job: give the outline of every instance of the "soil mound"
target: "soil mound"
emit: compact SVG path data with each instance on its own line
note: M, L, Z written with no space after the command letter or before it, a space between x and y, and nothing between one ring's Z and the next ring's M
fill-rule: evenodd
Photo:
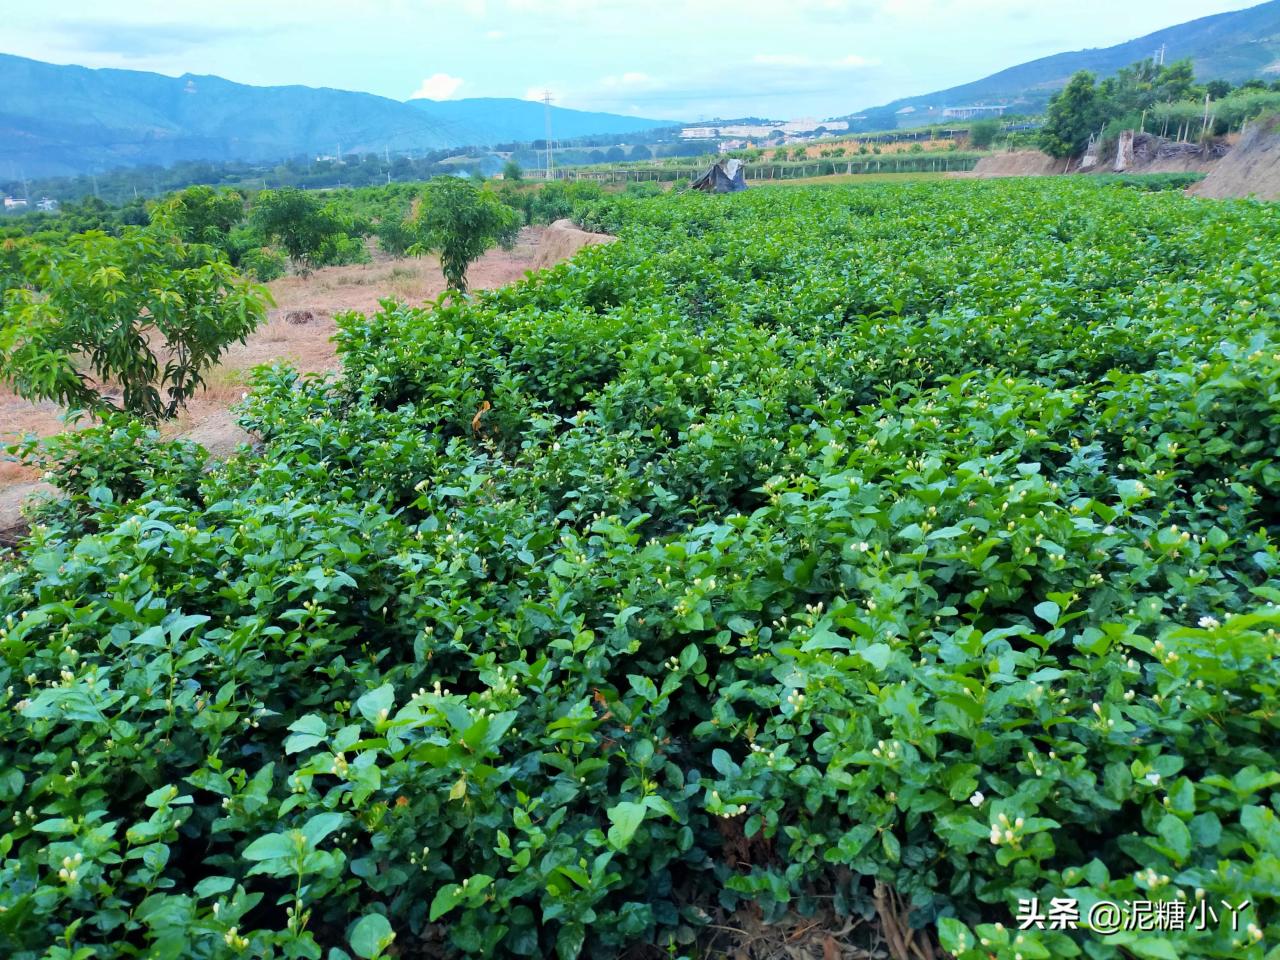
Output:
M567 259L585 247L613 242L616 238L607 234L593 233L582 230L570 220L562 219L554 222L545 230L539 240L533 261L533 269L538 270L557 264Z
M1187 191L1198 196L1216 198L1253 197L1262 200L1280 200L1280 116L1274 115L1252 123L1235 148L1214 165L1205 179Z
M1057 160L1040 151L1034 150L1023 150L994 154L980 159L973 170L951 175L960 178L974 178L979 179L1021 176L1036 176L1060 174L1064 172L1065 161Z

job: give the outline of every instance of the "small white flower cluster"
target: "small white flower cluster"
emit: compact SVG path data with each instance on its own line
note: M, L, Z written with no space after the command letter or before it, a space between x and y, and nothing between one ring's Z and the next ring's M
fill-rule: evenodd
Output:
M717 815L724 819L728 819L746 812L747 808L745 805L723 805L722 812ZM717 805L722 804L718 791L713 790L710 795Z
M1093 711L1098 718L1100 725L1107 729L1113 728L1115 724L1114 720L1109 718L1104 718L1102 708L1100 703L1094 702L1092 706Z
M991 824L990 841L993 845L1009 844L1016 847L1021 843L1017 831L1021 830L1025 823L1024 818L1019 817L1011 822L1006 814L1002 813L997 817L998 822Z
M419 865L424 871L428 869L428 856L430 851L430 847L424 845L421 854L410 854L410 863L414 865ZM422 859L419 864L419 857Z
M480 697L485 699L497 696L501 697L518 692L520 680L519 675L507 672L503 666L499 665L495 667L496 678L491 686L480 692Z
M790 705L797 711L803 710L805 702L805 694L797 690L794 690L787 695L786 702Z
M83 861L83 855L78 852L73 856L65 856L62 860L62 865L58 873L59 878L66 883L74 885L78 882L78 868Z
M421 699L426 697L430 694L436 697L446 697L451 695L451 691L447 688L443 688L440 681L436 680L430 692L425 688L420 688L415 695L413 699Z
M889 761L900 759L901 755L901 746L898 741L894 740L887 741L879 739L877 747L872 749L871 753L875 757Z
M233 926L224 935L224 942L230 947L237 950L243 950L247 948L249 944L248 939L240 935L237 927Z
M1157 873L1154 869L1148 867L1145 871L1140 871L1134 875L1135 881L1140 884L1145 883L1148 889L1155 890L1170 883L1171 878L1167 875ZM1201 893L1198 889L1197 894Z
M768 750L756 744L752 743L750 747L751 752L758 754L763 755L766 766L770 769L774 767L775 763L778 758L774 750Z

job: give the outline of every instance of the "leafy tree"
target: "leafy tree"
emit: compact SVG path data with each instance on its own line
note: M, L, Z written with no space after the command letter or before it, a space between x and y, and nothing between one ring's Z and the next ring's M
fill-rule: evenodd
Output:
M969 132L969 145L976 149L985 150L990 148L1000 131L1000 123L993 119L988 118L976 121L971 126Z
M251 224L268 242L278 242L285 250L296 267L306 270L322 264L332 257L344 235L344 225L339 217L308 193L291 186L275 190L265 190L258 194L251 215Z
M1041 149L1052 156L1059 158L1076 155L1084 149L1091 133L1102 124L1103 112L1093 74L1087 71L1079 71L1071 78L1066 87L1052 98L1047 111L1045 123L1039 132L1038 141Z
M20 290L26 283L22 269L21 252L27 241L14 238L0 239L0 317L2 317L4 308L11 291Z
M188 244L152 229L127 228L119 238L96 231L78 235L57 246L29 245L20 253L24 287L10 291L0 311L0 378L26 399L55 401L68 407L101 412L120 409L143 418L172 417L204 382L203 376L232 342L243 341L263 318L267 292L242 280L228 262L208 246ZM105 392L117 384L123 393L119 406Z
M609 148L605 153L605 160L608 162L621 162L626 160L626 154L622 147L616 145Z
M62 204L59 217L60 225L68 233L78 233L93 230L112 232L117 226L111 206L97 196L87 196L78 201L73 201Z
M1155 81L1153 102L1168 102L1196 98L1195 78L1193 65L1191 59L1180 59L1162 68Z
M186 242L208 244L227 250L230 231L244 219L244 198L236 191L221 191L209 186L200 185L189 187L172 195L153 207L150 214L151 223L168 230Z
M1218 79L1210 81L1205 85L1205 90L1211 99L1218 100L1227 96L1231 91L1231 83L1225 80Z
M653 159L653 152L648 146L641 144L636 144L631 148L630 155L630 160L648 160Z
M412 225L416 242L407 250L414 255L433 250L439 253L442 268L449 288L461 292L466 292L466 271L470 264L496 243L507 249L512 247L520 225L520 216L492 193L478 188L471 182L454 177L440 177L429 182L424 190L422 204Z
M513 159L508 159L504 165L503 170L503 179L508 181L517 182L523 180L523 171L520 165Z

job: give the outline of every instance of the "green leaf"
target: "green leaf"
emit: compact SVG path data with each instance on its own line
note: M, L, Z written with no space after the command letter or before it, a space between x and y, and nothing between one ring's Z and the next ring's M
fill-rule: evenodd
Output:
M965 924L955 918L944 917L939 919L938 926L939 942L945 951L953 955L958 955L971 948L977 943L977 939Z
M197 626L207 622L211 619L208 615L198 614L179 616L168 627L170 638L175 641L179 640L185 633Z
M459 884L447 884L438 890L431 904L429 914L429 921L433 923L446 914L459 904L465 896L463 887Z
M351 946L356 955L364 960L374 960L395 940L395 934L385 916L376 913L363 916L352 928L349 939Z
M901 859L901 847L900 842L894 833L890 830L886 829L882 834L882 845L886 858L892 863L898 863Z
M284 748L286 755L292 755L312 748L323 742L324 737L310 734L293 734L285 739Z
M388 717L393 706L395 696L394 689L389 683L384 685L361 696L356 702L357 709L368 722L375 725L383 721Z
M625 801L609 809L607 815L612 825L608 832L608 840L615 849L624 850L629 844L645 816L647 808L641 803Z
M293 732L323 738L327 732L327 724L321 717L315 714L308 714L299 718L289 725L287 729Z
M298 847L295 840L291 835L283 833L273 833L258 838L251 843L246 848L242 855L245 859L257 861L279 859L291 857L298 853Z
M346 818L344 814L333 812L324 812L311 817L301 828L302 834L313 847L318 846L324 839L342 826Z
M1171 813L1162 818L1158 826L1157 830L1175 856L1179 863L1185 862L1190 855L1192 841L1190 832L1182 820Z
M194 893L199 898L210 897L229 891L233 887L235 882L232 877L222 876L211 876L203 879L194 886Z
M1129 951L1139 956L1153 960L1180 960L1180 955L1174 945L1167 939L1159 937L1143 937L1125 945Z
M655 702L658 698L658 691L653 681L644 676L632 674L627 677L631 689L638 695L650 703Z
M454 801L462 799L466 795L467 785L467 776L464 774L454 783L449 792L449 800Z
M1041 619L1053 626L1057 624L1061 611L1058 604L1050 600L1046 600L1035 605L1034 610L1035 614Z
M856 652L870 665L878 671L883 672L887 667L892 656L892 648L884 643L874 643Z

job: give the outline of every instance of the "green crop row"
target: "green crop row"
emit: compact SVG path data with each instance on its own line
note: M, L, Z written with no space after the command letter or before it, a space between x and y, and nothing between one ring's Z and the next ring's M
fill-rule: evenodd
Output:
M48 509L0 573L0 949L7 957L323 957L399 955L614 956L641 943L693 957L703 930L747 908L766 921L824 911L873 918L891 886L916 927L961 958L1280 957L1280 738L1277 733L1280 468L1280 224L1270 207L1112 188L1082 180L955 182L599 200L584 217L622 237L506 290L340 320L341 377L323 379L263 369L239 415L263 446L206 470L196 452L117 422L65 439L42 455L69 497ZM1015 930L1019 899L1211 903L1219 920L1184 932Z

